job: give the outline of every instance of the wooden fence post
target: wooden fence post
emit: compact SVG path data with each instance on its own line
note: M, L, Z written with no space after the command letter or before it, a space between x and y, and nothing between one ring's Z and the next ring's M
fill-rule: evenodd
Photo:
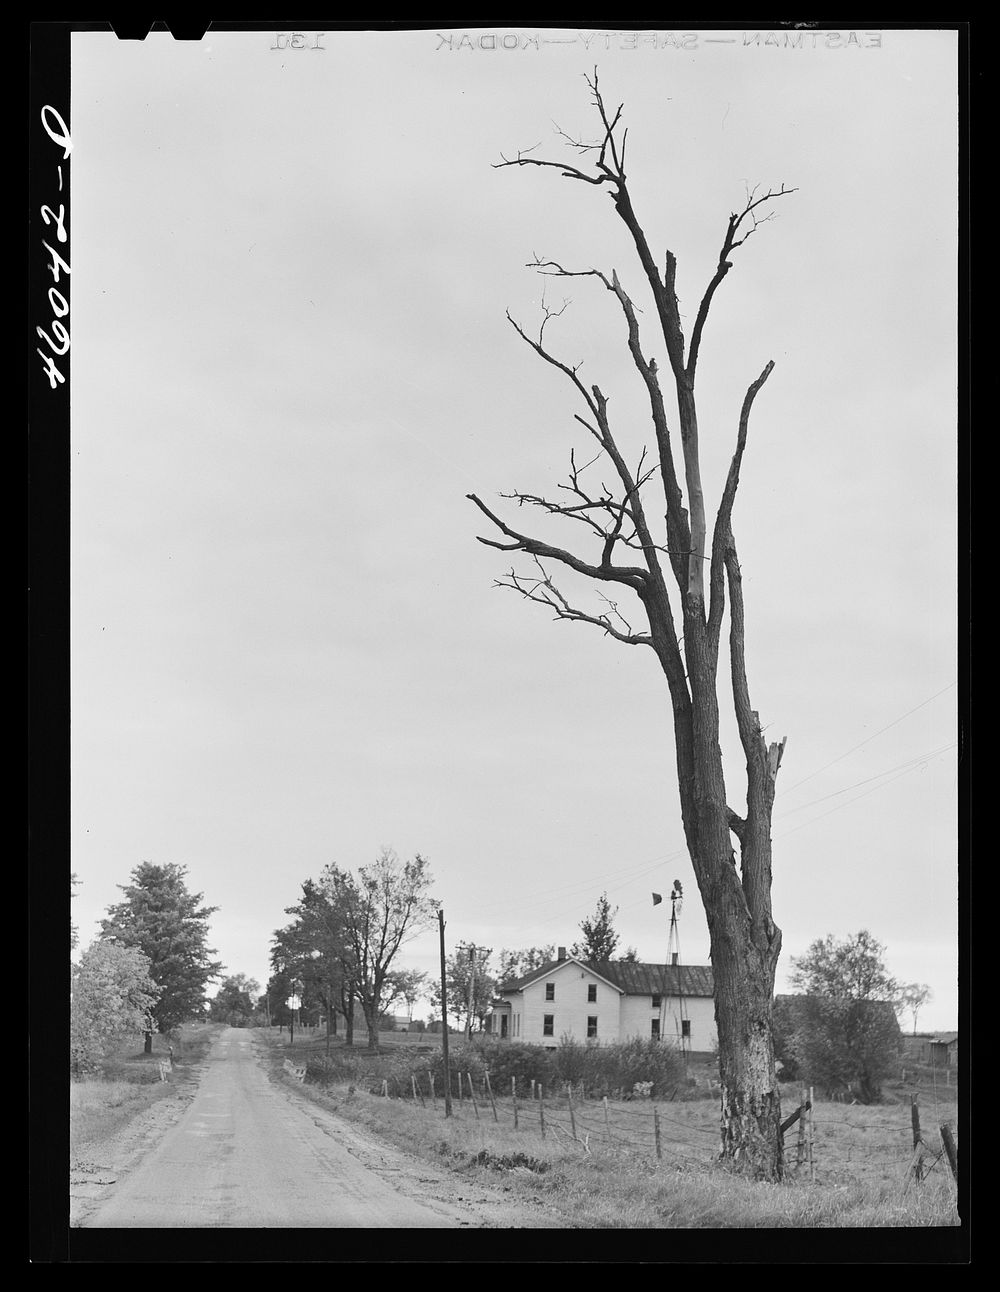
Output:
M516 1078L511 1076L511 1088L514 1123L514 1130L518 1129L518 1108L516 1094Z
M433 1073L428 1072L428 1078L432 1102L432 1106L436 1111L436 1097Z
M813 1148L813 1120L814 1098L814 1088L810 1086L809 1090L808 1113L808 1152L810 1175L810 1181L815 1182L815 1172Z
M805 1160L806 1150L806 1116L807 1096L806 1091L803 1087L800 1098L799 1115L799 1127L796 1157L796 1170L801 1167Z
M911 1123L914 1153L913 1171L915 1180L920 1181L923 1176L921 1147L922 1143L919 1114L918 1095L914 1092L911 1096Z
M611 1137L609 1115L608 1098L605 1094L603 1098L604 1113L606 1132L606 1136L609 1146L611 1142Z
M545 1137L544 1104L544 1088L542 1083L538 1083L538 1097L541 1135L544 1140Z
M944 1123L940 1128L942 1143L955 1181L957 1182L957 1153L953 1135L950 1124Z
M491 1105L495 1122L499 1121L497 1113L495 1101L488 1071L485 1074L485 1082L486 1088Z
M478 1121L480 1118L477 1101L476 1101L472 1077L471 1073L467 1073L468 1084L471 1099L473 1104L476 1120Z
M572 1093L572 1085L568 1082L566 1087L570 1119L571 1123L571 1132L574 1139L576 1139L576 1127Z
M658 1108L655 1102L653 1102L654 1132L656 1155L658 1160L662 1160L662 1150L660 1122Z

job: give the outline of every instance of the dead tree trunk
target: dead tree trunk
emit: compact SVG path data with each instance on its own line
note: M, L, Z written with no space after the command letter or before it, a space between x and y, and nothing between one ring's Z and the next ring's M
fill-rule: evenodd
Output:
M557 358L546 345L545 328L558 312L545 308L537 339L509 320L534 353L568 378L584 408L574 416L598 443L597 457L580 467L571 451L565 501L519 492L504 496L580 525L597 552L589 559L513 529L475 495L468 495L504 536L480 542L533 557L534 572L512 570L497 582L553 609L558 617L592 624L622 643L651 647L664 674L671 701L681 813L687 845L707 915L711 944L722 1091L721 1156L750 1177L773 1180L781 1176L780 1110L772 1041L772 1000L781 935L771 915L771 811L784 742L767 745L750 699L744 656L744 611L740 570L731 522L752 406L774 365L769 361L747 390L738 420L735 449L710 536L701 478L695 379L702 336L714 294L732 266L730 256L768 217L760 209L792 190L749 191L742 210L730 216L715 272L703 296L686 346L675 290L676 258L667 250L662 275L632 206L624 169L625 131L618 132L622 108L608 116L595 75L589 82L602 133L593 144L564 137L580 155L591 154L592 170L522 154L498 165L552 167L564 177L607 188L632 240L655 307L658 337L669 366L681 443L681 472L677 470L658 360L643 349L634 305L615 271L573 270L537 257L531 267L550 277L593 277L615 297L626 327L628 351L647 393L656 448L655 466L648 465L646 448L631 468L611 428L607 397L597 385L584 386L577 368ZM729 807L719 739L719 646L728 590L730 690L746 764L746 807L744 816ZM602 587L629 589L640 601L649 630L634 630L616 601L601 593L606 609L587 611L572 604L554 584L546 563L556 562ZM642 490L656 473L661 481L666 532L655 532L648 518ZM584 481L584 473L599 460L613 468L614 489ZM669 585L672 579L680 611L679 635ZM733 837L739 844L739 868L734 854Z

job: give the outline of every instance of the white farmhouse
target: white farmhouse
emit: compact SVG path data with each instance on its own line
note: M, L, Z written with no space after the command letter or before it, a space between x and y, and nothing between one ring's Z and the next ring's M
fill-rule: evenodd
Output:
M557 960L546 962L523 977L500 984L487 1027L495 1036L556 1048L563 1036L590 1043L615 1043L633 1038L659 1039L691 1053L710 1053L717 1045L711 967L606 961L582 961L568 955L560 946Z

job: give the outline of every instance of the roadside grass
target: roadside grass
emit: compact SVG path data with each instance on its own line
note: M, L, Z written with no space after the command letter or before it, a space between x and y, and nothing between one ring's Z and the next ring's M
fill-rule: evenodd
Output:
M310 1063L303 1094L409 1152L523 1200L540 1199L566 1216L566 1227L696 1229L953 1227L959 1225L955 1184L945 1159L929 1152L926 1177L917 1184L910 1170L912 1147L908 1091L887 1090L887 1103L865 1107L816 1100L813 1124L813 1171L806 1160L796 1171L797 1129L786 1134L786 1179L778 1185L750 1183L716 1164L718 1098L706 1096L682 1102L656 1101L662 1156L657 1155L652 1101L574 1100L572 1123L567 1097L545 1097L543 1138L538 1102L520 1100L516 1130L510 1096L495 1099L496 1111L479 1089L476 1101L452 1099L452 1117L445 1118L440 1090L433 1105L426 1083L415 1101L401 1076L399 1051L380 1055L341 1046L331 1048L331 1063ZM323 1039L290 1047L276 1033L259 1032L270 1042L273 1072L283 1081L282 1061L291 1055L299 1065L326 1055ZM954 1087L950 1103L938 1087L936 1104L927 1107L923 1136L930 1146L940 1121L955 1120ZM372 1094L391 1073L401 1099ZM798 1104L799 1088L785 1087L782 1106L789 1112ZM311 1079L319 1071L331 1078L325 1086Z
M205 1055L219 1029L217 1025L193 1024L181 1028L169 1036L153 1035L153 1054L144 1054L142 1037L134 1038L106 1057L98 1071L83 1079L71 1079L69 1093L70 1150L76 1151L109 1138L155 1102L175 1093L177 1083L184 1080ZM159 1064L169 1059L172 1045L174 1065L169 1080L161 1082Z
M70 1149L76 1151L90 1144L102 1141L115 1134L134 1117L163 1097L172 1094L173 1090L169 1083L141 1083L124 1080L90 1079L72 1081L70 1089Z

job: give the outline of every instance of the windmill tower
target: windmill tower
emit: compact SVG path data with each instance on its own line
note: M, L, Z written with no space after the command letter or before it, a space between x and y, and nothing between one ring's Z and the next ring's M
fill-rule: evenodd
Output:
M681 882L675 879L670 897L671 903L671 912L668 939L668 966L677 970L678 1021L677 1025L679 1046L686 1069L690 1045L690 1032L686 1003L683 992L680 963L680 950L678 920L683 910L683 892ZM661 1035L664 1029L661 1021ZM665 996L661 1000L661 1010L663 1001Z

